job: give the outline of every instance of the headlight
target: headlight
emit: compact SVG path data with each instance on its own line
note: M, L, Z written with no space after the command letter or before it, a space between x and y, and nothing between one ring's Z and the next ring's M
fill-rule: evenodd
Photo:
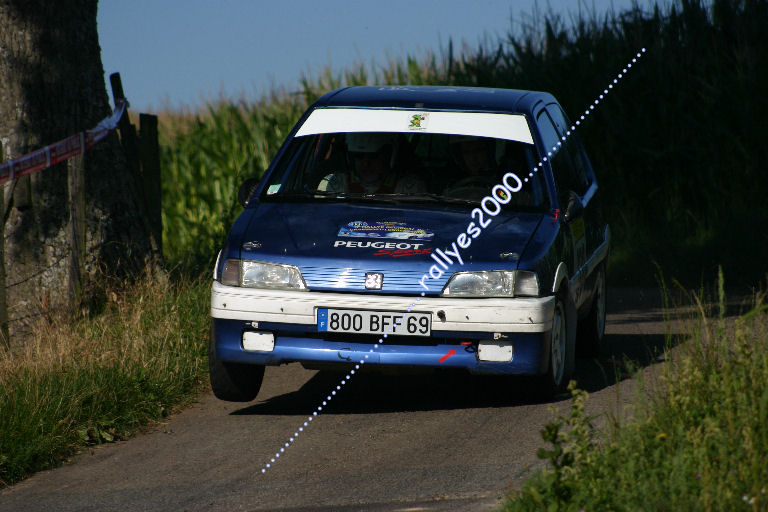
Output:
M227 259L221 273L221 283L225 285L273 289L306 290L308 289L299 269L295 266L249 260Z
M453 275L443 290L442 295L447 296L484 297L539 296L539 281L536 273L531 271L512 270L514 271L483 271L459 272Z

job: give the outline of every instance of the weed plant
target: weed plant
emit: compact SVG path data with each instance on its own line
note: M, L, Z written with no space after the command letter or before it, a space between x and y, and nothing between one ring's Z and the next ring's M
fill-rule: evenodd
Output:
M736 319L726 319L724 294L720 285L720 308L715 317L696 299L699 312L690 340L676 348L653 385L640 390L631 419L622 421L614 420L606 437L598 443L592 420L584 412L585 392L572 387L573 403L570 415L559 417L541 432L549 447L540 450L539 456L549 461L549 468L528 482L521 491L512 493L504 511L579 511L768 510L768 394L768 307L760 296L754 309Z
M679 0L666 10L634 8L623 12L577 18L567 23L553 13L514 24L506 38L456 50L451 42L437 52L393 58L381 65L359 63L339 72L327 69L316 77L304 76L296 93L281 88L255 102L219 101L202 112L183 116L165 116L162 141L164 246L172 264L184 261L206 266L215 255L223 236L240 207L236 205L237 185L247 177L260 177L283 140L306 106L324 93L343 85L381 84L454 85L550 90L575 119L640 48L648 49L644 56L604 99L578 131L592 159L613 236L612 278L630 283L648 275L643 284L652 284L653 260L693 285L722 263L732 282L753 283L762 278L762 262L768 258L768 215L761 205L768 187L768 175L763 169L768 158L768 146L763 141L768 102L763 85L768 82L768 0Z
M74 320L65 315L51 316L36 324L33 337L26 345L11 352L0 351L0 487L18 481L32 472L58 465L62 460L85 447L124 438L142 425L163 419L176 405L191 400L206 378L209 281L205 280L187 281L169 285L146 279L123 289L117 286L102 290L103 306Z

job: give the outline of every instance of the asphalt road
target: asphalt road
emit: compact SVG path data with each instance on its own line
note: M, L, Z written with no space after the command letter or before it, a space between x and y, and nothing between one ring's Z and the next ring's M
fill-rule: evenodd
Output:
M40 473L0 493L0 511L196 511L200 510L289 511L436 511L493 510L511 487L520 485L530 472L542 466L534 453L543 443L538 432L553 416L553 408L568 407L568 399L542 404L530 400L530 382L523 379L513 381L444 374L413 376L357 375L264 475L260 469L281 448L340 379L338 375L306 370L294 364L268 368L258 401L245 405L218 401L210 393L201 397L200 402L150 431L127 441L104 446L77 455L68 466ZM651 372L664 344L664 325L657 291L617 290L609 295L607 347L599 359L578 359L576 378L590 393L589 410L594 413L623 410L634 389L634 382L625 378L616 385L616 375L623 375L626 358Z

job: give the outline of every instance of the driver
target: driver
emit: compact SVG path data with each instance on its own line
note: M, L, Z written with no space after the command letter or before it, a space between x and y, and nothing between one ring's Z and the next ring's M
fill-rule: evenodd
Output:
M495 140L487 138L461 135L451 135L449 139L450 150L458 167L462 174L444 189L443 194L448 196L472 199L477 195L484 196L488 190L496 181L498 168L495 157Z
M406 193L423 191L425 187L423 182L414 176L407 175L397 180L397 174L393 169L396 158L396 135L389 133L348 133L346 137L347 152L351 165L352 173L333 173L323 178L317 188L329 192L347 192L368 194L381 193Z

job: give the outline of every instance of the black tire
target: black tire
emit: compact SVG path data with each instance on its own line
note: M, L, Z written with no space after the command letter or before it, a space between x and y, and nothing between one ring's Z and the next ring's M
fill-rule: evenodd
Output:
M260 389L263 379L265 369L264 365L257 365L230 363L226 363L217 359L215 351L215 341L214 332L212 326L209 344L209 371L211 387L215 396L222 400L236 402L248 402L255 399Z
M590 310L587 316L579 322L577 349L580 356L589 357L598 357L602 348L604 343L607 296L607 289L606 282L605 265L601 264L596 271L596 285L595 293Z
M574 352L572 343L569 343L569 335L568 309L562 297L558 295L555 300L555 308L552 329L550 333L549 356L548 370L545 374L537 378L536 388L537 388L536 398L549 400L565 392L573 372L573 362Z

